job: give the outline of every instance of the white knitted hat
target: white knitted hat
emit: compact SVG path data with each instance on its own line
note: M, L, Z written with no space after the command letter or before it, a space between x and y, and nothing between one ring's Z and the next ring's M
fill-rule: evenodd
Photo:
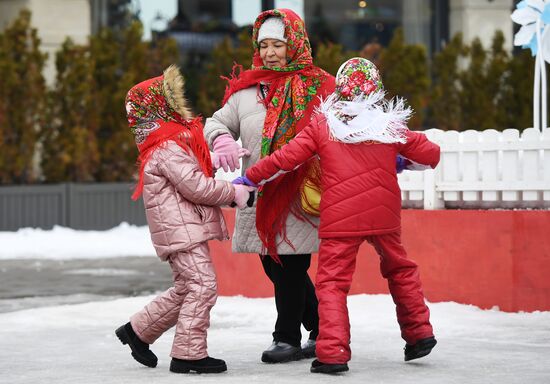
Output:
M285 29L284 24L281 18L277 17L269 17L264 21L259 30L257 39L258 43L265 39L274 39L286 42L287 40L284 35Z

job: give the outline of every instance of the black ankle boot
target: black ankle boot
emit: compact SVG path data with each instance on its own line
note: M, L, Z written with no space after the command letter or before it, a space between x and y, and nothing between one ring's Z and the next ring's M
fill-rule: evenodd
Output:
M312 358L316 357L316 351L315 353L316 344L316 340L312 339L308 339L301 347L302 353L304 358Z
M226 371L227 367L225 361L220 359L216 359L211 357L207 357L202 359L196 360L187 360L172 358L170 367L170 371L176 373L189 373L190 371L194 371L198 373L220 373Z
M146 343L140 340L135 333L129 321L128 323L118 328L115 332L120 341L125 345L128 344L132 351L132 355L135 360L144 365L153 368L157 366L158 360L157 356L149 349L149 344Z
M297 347L284 342L280 342L274 341L270 347L262 353L261 361L267 363L282 363L286 362L299 360L303 358L301 347Z
M310 372L315 373L321 373L330 374L342 372L349 371L349 368L347 364L348 363L336 364L321 363L317 358L312 363L310 370Z
M405 354L404 360L407 361L423 357L429 354L433 348L437 343L436 339L433 336L428 338L422 339L413 345L407 344L404 349L404 356Z

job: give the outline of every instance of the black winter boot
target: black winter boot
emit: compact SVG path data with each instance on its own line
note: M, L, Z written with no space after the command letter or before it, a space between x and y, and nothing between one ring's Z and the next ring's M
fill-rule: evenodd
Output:
M140 340L135 333L129 321L128 323L118 328L115 332L117 336L124 345L128 344L132 351L132 355L135 360L144 365L153 368L157 366L158 360L157 356L149 349L149 344L146 343Z
M404 360L407 361L423 357L429 354L433 348L437 343L436 339L433 336L428 338L422 339L413 345L407 344L404 349Z
M316 357L316 351L315 353L316 344L316 340L312 339L308 339L301 347L302 353L304 358L312 358Z
M207 357L202 359L196 360L187 360L172 358L170 367L170 371L176 373L189 373L190 371L194 371L198 373L220 373L226 371L227 367L225 361L220 359L216 359L211 357Z
M299 360L303 358L302 351L301 347L297 347L284 342L280 342L274 341L270 347L262 353L261 361L267 363L282 363Z
M348 367L347 363L339 364L333 364L323 363L316 359L311 364L310 372L315 373L321 373L330 374L342 372L349 371L349 367Z

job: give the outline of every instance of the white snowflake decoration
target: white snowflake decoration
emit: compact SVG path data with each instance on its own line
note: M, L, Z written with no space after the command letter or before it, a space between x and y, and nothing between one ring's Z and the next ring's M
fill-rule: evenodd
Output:
M531 49L532 54L536 56L535 67L534 95L533 106L533 126L539 129L547 127L546 73L545 62L550 62L550 0L525 0L518 3L515 10L511 16L512 20L522 26L515 36L514 41L514 45ZM542 109L542 126L540 119L540 113Z

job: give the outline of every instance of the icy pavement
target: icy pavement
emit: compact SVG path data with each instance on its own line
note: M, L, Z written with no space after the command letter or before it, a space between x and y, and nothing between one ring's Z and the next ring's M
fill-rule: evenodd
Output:
M147 257L92 258L56 260L38 259L14 259L0 260L0 313L23 309L65 304L72 304L131 296L147 295L172 286L172 274L168 264L160 262L156 255Z
M142 367L132 359L128 348L121 345L114 335L114 329L127 321L128 316L143 306L153 296L146 296L22 310L0 314L0 383L56 383L60 384L117 383L147 384L178 383L330 383L435 383L439 384L460 383L523 383L550 383L550 312L532 313L507 313L481 310L475 307L450 303L431 303L430 307L438 344L430 356L408 363L403 362L403 342L400 338L393 303L388 295L359 295L349 297L353 353L349 372L336 377L309 373L310 359L282 365L268 365L260 362L260 353L271 343L270 334L275 315L273 299L250 299L239 297L220 297L212 313L212 324L209 333L209 352L212 356L225 359L228 365L228 372L216 375L177 375L168 371L172 331L162 337L151 347L159 357L159 366L154 369Z

